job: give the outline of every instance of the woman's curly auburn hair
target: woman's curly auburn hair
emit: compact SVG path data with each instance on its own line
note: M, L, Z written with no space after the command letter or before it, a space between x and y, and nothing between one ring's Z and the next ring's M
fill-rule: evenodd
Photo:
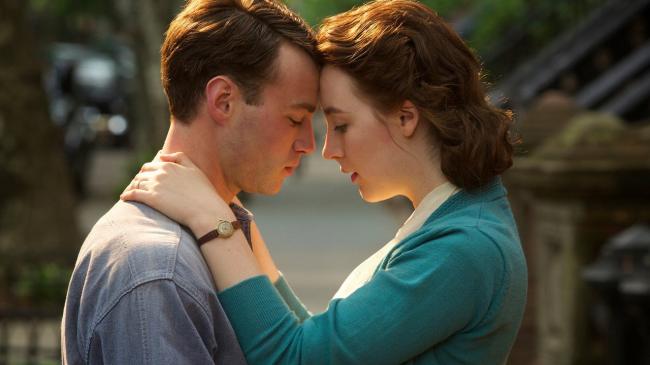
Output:
M484 86L481 79L481 63L457 33L429 8L417 2L408 0L378 0L325 19L317 34L318 48L325 63L339 68L352 77L359 92L381 113L395 111L406 99L415 104L424 120L429 123L434 139L434 150L439 153L442 172L454 184L469 191L483 186L512 166L513 145L509 131L512 121L512 113L494 107L487 102Z

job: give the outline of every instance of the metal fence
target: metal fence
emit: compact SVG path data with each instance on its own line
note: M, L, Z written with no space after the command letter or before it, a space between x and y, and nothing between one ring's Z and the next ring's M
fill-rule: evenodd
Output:
M25 310L16 309L12 310L0 310L0 365L46 365L61 364L60 347L60 332L61 312L57 310Z

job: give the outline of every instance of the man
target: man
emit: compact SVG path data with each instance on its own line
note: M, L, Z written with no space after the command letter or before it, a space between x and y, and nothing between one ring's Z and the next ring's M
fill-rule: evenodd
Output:
M201 169L224 200L231 202L239 191L272 194L278 192L284 179L294 171L302 155L313 152L314 144L311 120L317 101L318 69L313 33L302 20L283 5L272 1L222 0L192 0L170 24L161 52L162 81L173 116L163 152L184 152ZM62 323L62 355L64 364L246 364L231 327L218 301L210 273L192 235L183 227L146 205L118 202L94 227L81 248L68 291Z

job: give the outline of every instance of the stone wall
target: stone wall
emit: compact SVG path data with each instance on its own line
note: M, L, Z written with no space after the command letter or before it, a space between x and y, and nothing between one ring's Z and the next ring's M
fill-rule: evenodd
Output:
M511 363L550 365L605 364L608 350L603 341L594 331L592 290L581 279L581 270L595 260L603 244L615 234L636 223L650 221L650 126L629 127L613 116L590 113L579 113L527 155L516 160L514 168L503 177L508 188L528 261L530 274L528 306L518 345L512 355L521 357L519 361ZM529 349L523 356L522 348Z

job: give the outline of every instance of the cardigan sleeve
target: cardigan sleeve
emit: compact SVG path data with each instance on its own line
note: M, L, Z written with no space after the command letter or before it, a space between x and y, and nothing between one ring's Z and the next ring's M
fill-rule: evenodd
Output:
M280 274L279 279L273 284L285 302L298 318L300 322L302 322L307 319L311 317L312 315L300 300L294 292L282 274Z
M346 298L332 300L326 311L300 322L265 275L251 278L221 292L219 298L233 326L249 364L395 364L407 361L458 332L478 324L487 313L500 280L503 263L500 255L488 238L477 231L462 230L432 239L425 234L410 239L405 246L409 247L391 257L390 262L367 283Z

